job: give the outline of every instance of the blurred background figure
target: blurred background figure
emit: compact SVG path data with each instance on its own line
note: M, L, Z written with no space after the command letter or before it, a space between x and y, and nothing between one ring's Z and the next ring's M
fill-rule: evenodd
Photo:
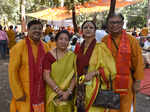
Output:
M76 45L78 38L74 37L76 38L73 38L70 44L70 50L73 51L75 50Z
M16 39L15 41L16 34L14 30L13 31L13 27L12 24L9 28L9 30L7 32L8 37L9 41L9 42L8 46L9 50L16 44Z
M145 24L142 30L141 31L141 35L144 36L148 36L148 28L146 24Z
M51 50L55 48L56 48L56 44L54 36L51 36L50 40L48 41L48 45L50 49Z
M148 36L146 41L144 43L143 51L144 49L143 55L144 59L145 67L148 68L150 67L150 36Z
M101 42L101 39L105 36L107 35L106 28L107 28L105 24L102 24L101 30L96 30L96 38L97 42Z
M45 35L44 40L47 44L49 40L50 41L53 34L52 32L48 32L50 33L47 35Z
M6 57L7 49L8 37L5 31L2 30L2 26L0 24L0 51L2 59L6 59Z

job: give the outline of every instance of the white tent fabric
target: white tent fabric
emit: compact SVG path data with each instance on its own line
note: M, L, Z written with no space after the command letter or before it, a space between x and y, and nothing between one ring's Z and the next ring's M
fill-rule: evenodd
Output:
M59 27L63 27L61 26L67 27L68 26L73 27L73 24L71 19L66 19L68 20L55 21L48 21L48 24L53 25Z

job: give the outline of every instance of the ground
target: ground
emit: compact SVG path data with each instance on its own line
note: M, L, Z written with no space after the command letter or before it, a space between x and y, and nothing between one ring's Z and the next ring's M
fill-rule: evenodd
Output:
M11 92L9 87L8 74L8 59L4 60L0 59L0 112L9 112L9 106L11 99ZM136 108L136 112L150 112L150 99L148 99L148 97L142 94L138 93L137 95Z

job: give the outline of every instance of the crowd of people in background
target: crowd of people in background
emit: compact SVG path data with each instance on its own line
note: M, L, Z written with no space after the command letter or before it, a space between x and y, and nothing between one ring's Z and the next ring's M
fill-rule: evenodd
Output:
M105 111L114 112L135 112L135 95L140 89L139 85L144 76L144 71L143 56L146 69L150 66L150 35L148 35L148 30L145 25L138 34L135 26L132 32L126 33L128 32L123 28L124 22L124 17L120 14L113 14L106 20L106 24L103 24L100 30L97 29L96 24L92 21L85 21L79 30L80 32L75 34L73 30L70 26L66 27L61 27L57 30L52 26L47 24L44 30L42 23L38 20L33 20L28 23L27 28L27 36L25 32L19 33L16 27L10 26L8 30L4 29L0 24L0 49L1 57L5 60L7 55L10 55L9 70L9 76L10 86L13 96L9 111L14 112L18 111L21 112L72 112L107 112ZM102 88L105 89L109 88L110 79L109 81L110 74L114 84L113 89L120 94L120 110L106 109L102 107L96 107L91 104L93 104L99 89L99 82L102 77Z
M0 43L1 41L0 48L1 56L4 60L6 56L7 53L8 55L9 49L10 49L18 42L23 39L24 39L25 36L27 36L25 32L19 32L17 26L14 26L10 25L8 29L8 30L4 27L0 25L0 31L2 32L6 32L3 34L4 33L0 33ZM44 29L43 32L42 40L47 43L48 43L49 47L52 48L56 46L55 43L55 37L56 33L62 30L68 30L71 35L71 40L69 48L73 50L74 50L75 45L80 42L80 44L83 40L81 32L74 34L74 32L73 28L69 26L67 27L60 27L59 29L55 29L54 26L47 24L46 24ZM137 32L137 30L136 25L129 33L133 36L138 40L140 45L145 51L150 49L149 46L149 41L150 35L148 35L148 29L145 24L144 26L139 32L139 28ZM101 42L101 40L104 36L108 34L107 28L106 24L102 23L101 29L97 29L95 35L96 33L96 38L97 42ZM81 30L79 26L79 32ZM5 41L6 39L6 43ZM145 47L146 46L148 47Z

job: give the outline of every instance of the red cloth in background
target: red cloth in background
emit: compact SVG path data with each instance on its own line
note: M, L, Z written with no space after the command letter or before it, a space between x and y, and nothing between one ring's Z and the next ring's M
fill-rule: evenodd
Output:
M144 80L141 81L140 89L141 87L140 92L141 93L142 93L146 95L150 95L150 68L146 69L144 71Z

